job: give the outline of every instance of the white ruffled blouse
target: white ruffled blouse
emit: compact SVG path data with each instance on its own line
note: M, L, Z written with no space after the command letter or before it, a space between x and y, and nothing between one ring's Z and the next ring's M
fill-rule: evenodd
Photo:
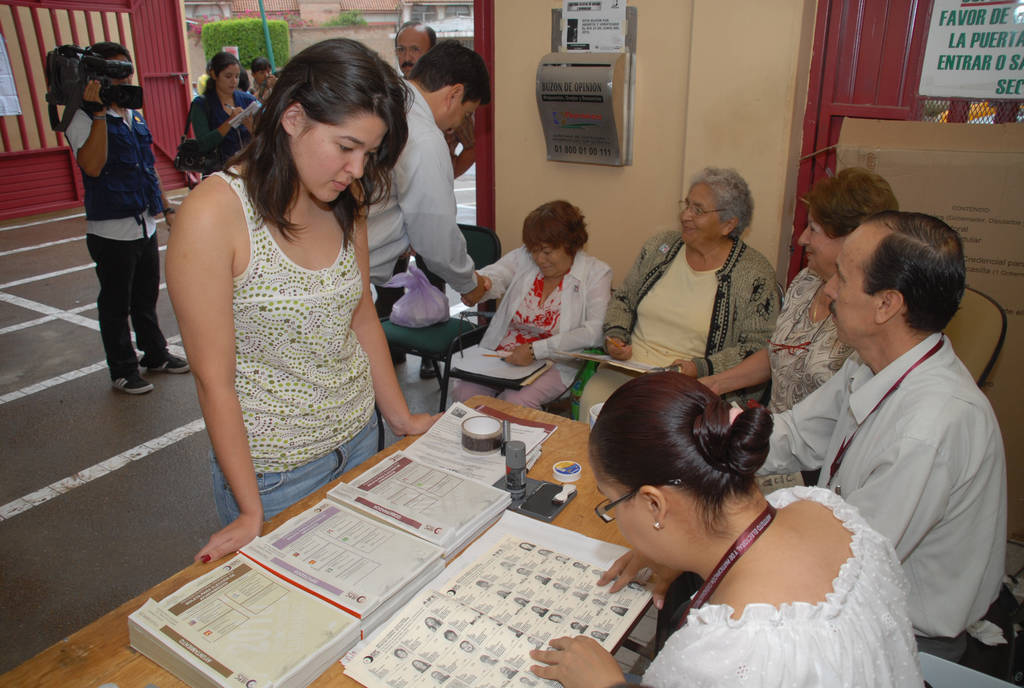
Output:
M734 609L727 605L706 605L690 613L687 624L671 635L643 677L643 684L657 687L686 686L696 688L716 686L841 687L922 686L915 640L907 613L907 582L891 543L870 527L857 510L830 491L818 488L797 487L773 492L766 499L779 509L801 499L826 505L852 534L850 546L853 556L842 565L833 583L833 590L822 603L797 602L776 607L766 604L748 604L739 619L731 619Z

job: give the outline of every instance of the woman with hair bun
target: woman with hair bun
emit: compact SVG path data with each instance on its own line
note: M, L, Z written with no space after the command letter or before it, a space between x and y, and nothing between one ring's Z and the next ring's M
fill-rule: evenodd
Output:
M655 604L661 609L668 584L683 571L696 572L705 582L683 613L681 622L644 675L643 683L654 686L725 686L739 683L755 686L921 686L915 641L907 614L906 581L891 543L869 527L857 510L826 489L798 487L780 490L765 498L753 479L766 458L773 421L766 409L732 407L694 379L674 372L643 376L623 385L607 400L590 436L590 463L599 489L606 498L594 510L605 521L615 520L633 550L620 558L598 582L616 592L645 567L654 572ZM618 686L625 680L614 658L590 638L580 636L552 639L549 649L531 651L531 657L546 664L532 667L535 674L570 687Z

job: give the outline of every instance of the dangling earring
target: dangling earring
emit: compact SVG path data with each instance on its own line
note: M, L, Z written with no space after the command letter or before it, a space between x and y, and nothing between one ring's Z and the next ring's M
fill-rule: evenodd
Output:
M655 530L659 530L663 529L663 525L658 521L653 522L653 526Z

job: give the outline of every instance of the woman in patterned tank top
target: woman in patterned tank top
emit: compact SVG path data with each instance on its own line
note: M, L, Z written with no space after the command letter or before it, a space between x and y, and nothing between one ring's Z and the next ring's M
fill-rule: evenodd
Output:
M204 181L183 203L167 255L167 283L193 368L198 395L213 450L214 495L222 527L194 557L203 563L237 551L260 533L263 522L376 452L375 400L391 428L398 434L422 434L434 420L429 414L411 414L395 378L384 335L370 300L366 208L387 195L390 172L405 145L407 89L392 68L359 42L334 38L306 48L287 63L254 126L252 142L228 163L227 170Z

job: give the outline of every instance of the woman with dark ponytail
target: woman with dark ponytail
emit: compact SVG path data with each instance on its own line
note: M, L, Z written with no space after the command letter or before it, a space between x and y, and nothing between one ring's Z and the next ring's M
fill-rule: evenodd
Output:
M654 686L860 686L921 686L916 647L906 608L906 582L891 543L870 528L856 510L827 489L796 487L764 497L753 478L767 456L773 419L764 408L731 406L694 379L676 372L644 375L621 386L606 402L590 436L590 465L604 499L594 510L606 523L613 519L634 549L619 559L597 583L617 591L645 569L653 573L655 605L661 610L668 585L683 572L696 572L705 582L681 612L677 627L644 675L644 683ZM614 658L589 637L555 638L548 649L530 653L546 666L533 666L534 673L569 687L617 686L625 680Z

